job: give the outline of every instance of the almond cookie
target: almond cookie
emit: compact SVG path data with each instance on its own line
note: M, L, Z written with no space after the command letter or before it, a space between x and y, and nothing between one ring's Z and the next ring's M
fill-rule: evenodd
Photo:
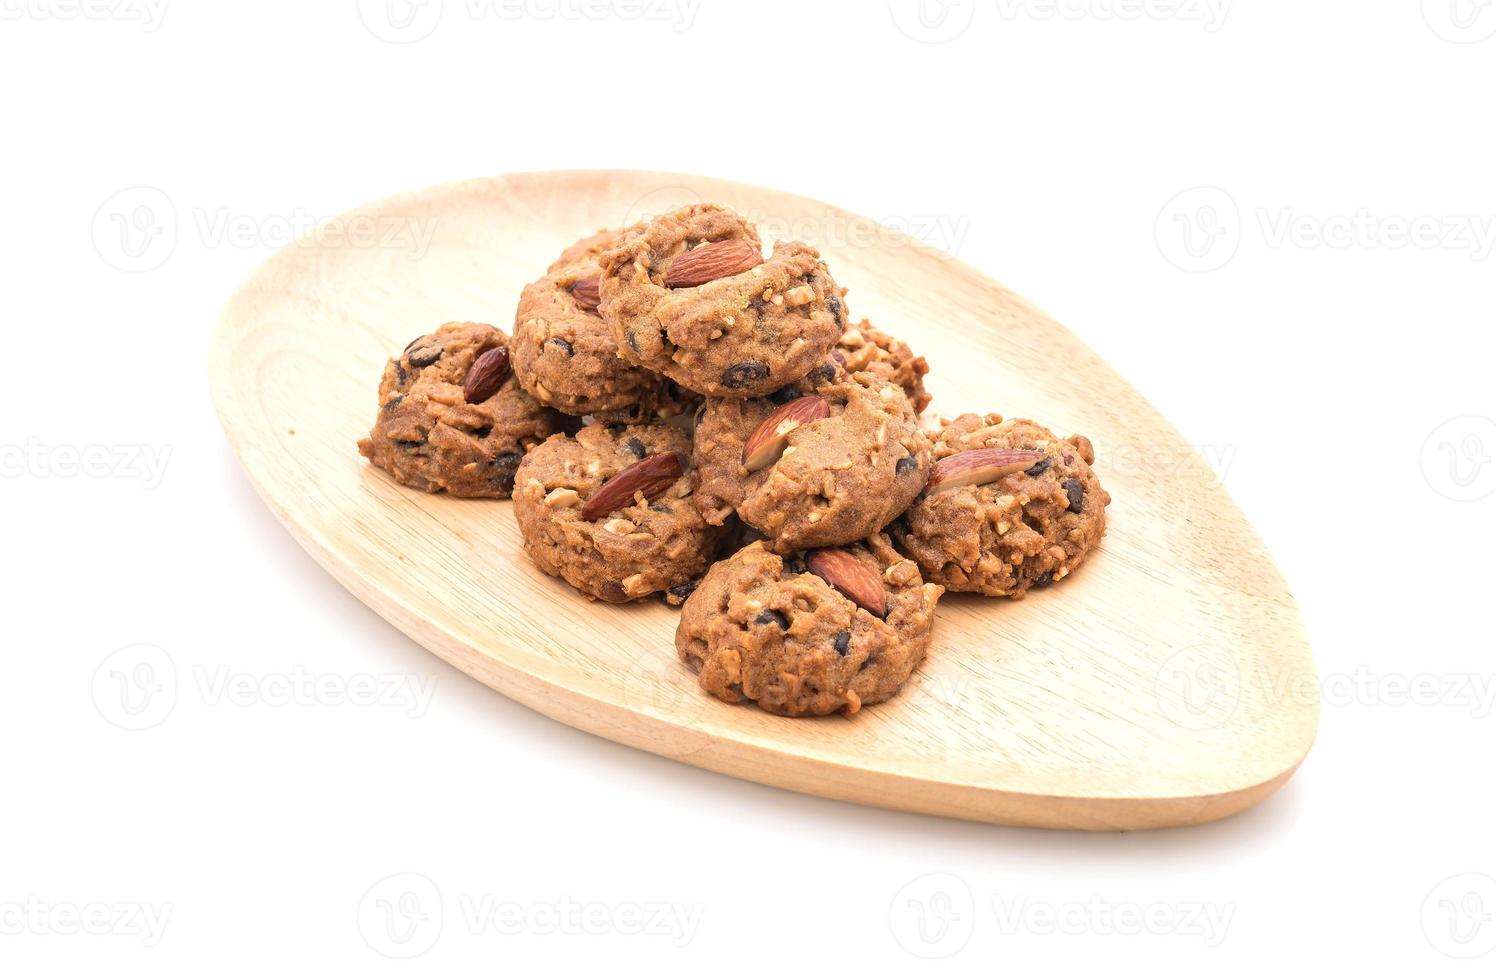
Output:
M705 569L727 529L706 525L692 498L689 470L690 438L681 428L667 424L628 425L595 423L581 428L574 437L557 434L527 454L517 473L514 508L526 552L543 572L560 577L587 596L619 604L675 588L679 597Z
M925 358L915 356L907 344L873 327L869 321L863 320L843 334L834 350L848 372L866 371L882 379L898 384L910 399L916 414L922 412L931 400L931 396L925 391L923 379L930 369Z
M697 425L694 448L696 501L708 523L722 524L735 512L744 522L762 532L779 554L858 541L881 529L907 508L925 484L931 468L930 441L918 426L911 403L898 385L865 373L850 376L821 369L804 382L763 399L708 398Z
M1068 576L1100 541L1106 530L1105 508L1111 500L1089 465L1095 460L1090 440L1077 434L1062 441L1046 428L1024 418L1005 421L1000 414L965 414L946 425L935 442L933 475L921 496L890 529L900 549L918 563L926 578L951 590L1022 599L1029 589L1047 586Z
M775 243L771 257L765 262L755 228L732 212L714 205L697 205L664 215L601 256L600 308L625 359L666 375L691 391L722 397L749 397L766 394L801 378L825 358L843 332L846 320L840 292L814 248L799 242Z
M698 674L701 688L727 702L753 701L765 711L789 716L855 713L863 706L891 699L927 654L940 586L922 583L916 565L896 553L885 536L877 534L863 543L787 557L776 555L758 541L714 566L684 605L675 640L679 657Z
M402 484L428 492L444 491L459 497L509 498L516 470L524 453L558 429L559 417L525 392L509 374L509 336L488 324L454 321L412 341L399 357L387 363L379 388L380 414L369 437L358 442L359 452Z
M665 377L620 359L614 335L598 313L598 255L620 243L626 232L601 231L570 246L542 277L524 288L516 311L512 351L514 371L521 385L540 402L570 415L632 421L649 421L669 401Z

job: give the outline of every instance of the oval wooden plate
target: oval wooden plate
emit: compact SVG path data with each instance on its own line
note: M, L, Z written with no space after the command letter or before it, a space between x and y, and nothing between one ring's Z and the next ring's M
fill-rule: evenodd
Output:
M1310 748L1319 715L1312 660L1293 599L1257 536L1209 469L1169 423L1083 344L1035 308L961 262L869 221L809 199L723 180L655 173L599 171L538 173L472 181L393 198L348 214L269 260L230 301L215 331L211 359L213 397L227 436L259 494L300 543L351 592L429 650L498 691L562 722L634 747L735 776L842 800L991 822L1063 828L1128 829L1204 822L1249 808L1287 780ZM677 612L655 601L619 607L585 601L562 582L542 576L524 556L509 502L461 500L404 489L364 463L354 447L373 422L381 366L409 340L449 320L481 320L510 329L519 291L577 237L696 201L719 201L758 221L765 238L798 237L822 249L854 312L907 341L931 363L932 416L984 410L1035 418L1061 434L1086 433L1098 448L1097 472L1113 497L1105 543L1074 576L1020 602L950 594L940 602L930 658L895 700L849 717L787 720L704 696L673 650Z

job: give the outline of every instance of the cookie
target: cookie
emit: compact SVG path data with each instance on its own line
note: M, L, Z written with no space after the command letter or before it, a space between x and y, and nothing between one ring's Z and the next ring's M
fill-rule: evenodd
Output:
M901 387L913 405L916 414L922 412L932 399L925 390L922 378L930 371L926 358L915 356L907 344L873 327L869 321L863 320L843 333L835 348L846 370L853 373L865 371Z
M829 551L781 558L758 541L714 566L683 606L675 644L680 658L697 674L702 688L725 702L753 701L765 711L789 716L855 713L863 706L891 699L926 656L941 586L922 583L915 564L896 553L885 536L877 535L865 542Z
M555 435L526 455L517 473L514 509L526 552L543 572L563 579L586 595L617 604L676 589L677 602L703 573L728 529L706 524L692 498L690 475L690 437L679 427L662 424L630 425L595 423L579 429L575 436Z
M509 498L518 464L526 451L557 430L560 418L525 392L508 372L508 335L487 324L454 321L412 341L398 358L387 362L379 387L379 416L368 438L359 441L359 452L401 484L429 492L446 491L456 497ZM482 370L475 376L474 365L482 357Z
M934 443L935 470L929 487L890 530L900 549L918 563L925 578L951 590L1022 599L1029 589L1043 587L1067 577L1099 543L1106 530L1105 509L1111 499L1089 466L1095 460L1090 440L1076 434L1062 441L1048 429L1026 419L1003 420L1001 415L964 414L946 425Z
M930 440L919 428L910 402L898 385L866 373L827 377L820 371L809 380L762 399L708 398L697 424L694 449L696 501L708 523L721 524L734 514L769 538L773 550L783 553L859 540L877 532L905 510L925 485L931 468Z
M542 277L523 289L514 321L513 366L521 386L543 404L573 416L591 415L604 420L647 421L672 408L665 377L620 359L614 335L597 311L598 255L620 243L625 232L601 231L570 246Z
M827 356L847 325L840 292L814 248L800 242L776 243L768 261L763 260L756 229L732 212L714 205L696 205L660 217L600 256L600 312L613 330L620 354L630 362L671 377L686 389L708 395L743 398L767 394L803 377Z

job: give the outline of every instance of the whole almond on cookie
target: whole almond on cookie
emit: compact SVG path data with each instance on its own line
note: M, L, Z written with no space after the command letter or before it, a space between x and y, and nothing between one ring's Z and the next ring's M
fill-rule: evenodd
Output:
M924 492L933 493L958 487L991 483L1005 476L1025 470L1045 458L1046 453L1039 450L996 448L981 448L962 452L943 458L934 464Z
M827 548L808 552L805 557L806 567L860 607L881 618L885 615L887 606L886 590L880 578L869 568L850 553L841 549Z
M675 257L667 270L665 284L668 289L696 286L725 277L740 274L762 264L763 260L758 247L752 243L741 239L731 239L700 245Z
M683 473L679 456L674 451L652 455L621 470L599 488L583 505L581 515L584 520L594 521L634 502L636 493L641 493L647 499L668 489Z
M464 381L464 399L471 404L477 404L485 401L500 389L509 375L510 367L509 353L506 347L495 347L483 352L474 361Z
M742 465L751 473L773 464L780 458L786 448L788 434L803 424L829 417L829 403L821 396L805 396L789 402L777 408L758 425L745 443L741 458Z
M577 281L571 288L571 294L579 306L586 310L592 311L597 310L600 302L599 276L593 275Z

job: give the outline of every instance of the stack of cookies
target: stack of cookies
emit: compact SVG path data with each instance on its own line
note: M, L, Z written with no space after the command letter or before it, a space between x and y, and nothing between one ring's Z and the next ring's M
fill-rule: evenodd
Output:
M1061 439L1032 421L966 413L929 431L920 424L927 364L905 344L848 315L844 295L815 249L801 242L775 242L766 260L756 228L730 209L699 204L620 231L602 231L572 245L521 295L512 337L485 323L450 323L412 342L383 371L378 420L359 451L401 483L424 491L512 499L526 551L537 566L591 598L620 603L657 595L682 607L676 650L711 695L787 716L850 713L893 696L928 653L936 602L946 589L1015 598L1066 578L1101 539L1109 498L1091 469L1094 450L1083 435Z

